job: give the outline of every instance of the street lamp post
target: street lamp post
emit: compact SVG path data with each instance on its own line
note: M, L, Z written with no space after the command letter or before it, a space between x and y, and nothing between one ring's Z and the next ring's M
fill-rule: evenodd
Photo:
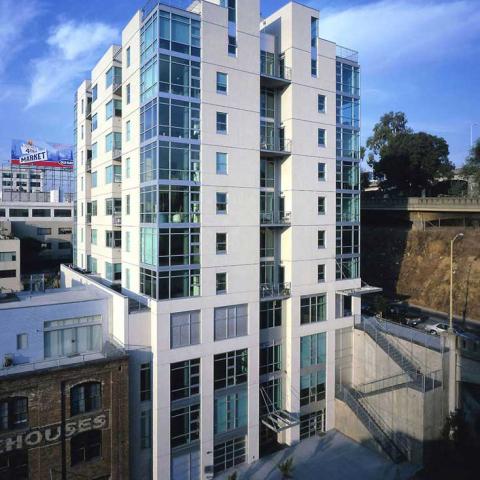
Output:
M450 241L450 302L449 319L449 323L450 331L453 332L453 250L455 241L463 238L465 233L459 233Z
M458 406L458 389L459 385L457 381L457 347L456 336L453 329L453 250L455 241L464 238L464 233L459 233L450 241L450 300L449 323L447 338L449 350L449 371L448 394L448 399L449 411L452 413L456 411Z

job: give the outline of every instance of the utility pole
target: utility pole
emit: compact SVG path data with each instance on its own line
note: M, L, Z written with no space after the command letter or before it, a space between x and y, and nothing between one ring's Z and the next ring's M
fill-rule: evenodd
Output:
M449 326L452 333L453 331L453 250L455 241L463 238L465 233L459 233L450 241L450 299L449 322Z

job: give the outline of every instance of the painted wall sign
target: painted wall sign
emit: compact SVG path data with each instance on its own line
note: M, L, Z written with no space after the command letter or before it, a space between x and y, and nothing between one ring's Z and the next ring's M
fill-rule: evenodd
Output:
M62 434L62 423L34 428L28 431L24 431L4 436L0 436L0 454L14 450L26 448L26 450L60 442ZM109 429L109 411L104 411L91 416L85 416L65 422L65 437L69 438L78 433L92 430Z

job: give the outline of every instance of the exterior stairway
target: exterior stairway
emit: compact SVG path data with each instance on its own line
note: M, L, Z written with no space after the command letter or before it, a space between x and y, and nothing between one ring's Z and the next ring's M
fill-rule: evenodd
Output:
M362 322L355 326L361 329L371 337L394 362L401 367L403 371L408 372L416 373L422 370L421 366L394 336L387 334L384 328L379 320L373 317L362 317Z
M361 401L362 397L361 393L354 389L341 385L336 385L336 397L343 401L347 404L357 417L367 429L383 450L395 463L401 463L406 457L402 451L393 439L394 436L390 429L369 405Z

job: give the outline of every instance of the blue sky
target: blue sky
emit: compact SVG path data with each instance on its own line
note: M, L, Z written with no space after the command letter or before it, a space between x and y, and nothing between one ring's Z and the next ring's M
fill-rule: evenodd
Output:
M423 0L364 1L358 0L312 0L304 2L320 10L320 36L359 51L362 71L362 136L364 141L382 113L392 110L401 110L406 113L413 128L445 137L450 145L450 157L458 166L462 163L469 149L471 123L480 123L480 0L459 1ZM72 143L73 115L72 106L75 89L109 44L118 41L121 28L144 2L134 0L0 0L0 161L8 160L11 138L36 138L67 143ZM286 2L282 0L262 0L262 13L266 15ZM480 127L474 127L474 136L480 136Z

